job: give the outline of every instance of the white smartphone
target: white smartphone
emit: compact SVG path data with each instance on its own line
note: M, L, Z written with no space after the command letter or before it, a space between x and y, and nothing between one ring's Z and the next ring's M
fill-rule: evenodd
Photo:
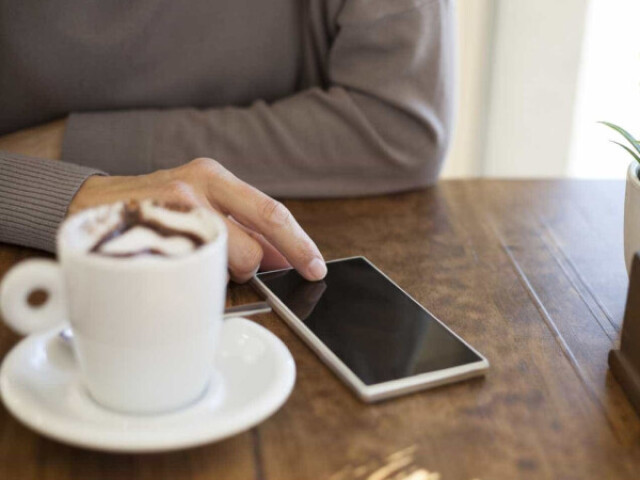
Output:
M372 402L481 375L487 371L489 363L484 357L436 318L363 256L327 262L328 272L323 281L309 282L292 269L261 273L252 280L253 284L266 298L273 308L324 362L340 378L364 401Z

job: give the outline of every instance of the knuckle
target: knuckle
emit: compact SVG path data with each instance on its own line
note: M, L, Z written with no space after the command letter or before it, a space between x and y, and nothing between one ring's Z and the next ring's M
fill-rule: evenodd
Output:
M220 176L218 175L224 175L227 171L219 162L213 159L205 157L200 157L191 161L190 164L198 175L205 174Z
M189 183L179 180L174 179L168 182L165 187L165 191L171 201L182 203L189 205L193 205L196 201L195 196L193 189Z
M308 240L302 240L297 243L295 251L298 257L303 263L308 264L312 259L316 257L316 246L311 240L307 239Z
M259 209L259 215L269 226L279 228L287 227L290 224L292 215L286 207L280 202L268 197L260 201Z
M208 168L212 164L217 163L216 161L210 158L206 157L198 157L189 162L191 166L198 168Z

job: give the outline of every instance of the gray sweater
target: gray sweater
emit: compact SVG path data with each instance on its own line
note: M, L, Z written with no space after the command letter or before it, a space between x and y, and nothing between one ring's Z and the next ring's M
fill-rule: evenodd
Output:
M142 174L179 165L200 155L215 158L241 178L274 196L291 197L353 196L411 189L435 182L451 135L453 94L453 8L451 0L194 0L183 2L164 0L59 0L55 2L0 0L0 135L70 114L63 145L62 162L31 158L0 151L0 241L53 250L55 231L77 189L88 176L101 172L123 175Z

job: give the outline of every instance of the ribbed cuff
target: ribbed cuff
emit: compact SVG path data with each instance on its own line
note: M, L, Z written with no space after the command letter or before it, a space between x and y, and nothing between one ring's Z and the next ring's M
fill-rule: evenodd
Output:
M86 179L93 175L104 175L104 173L96 169L68 163L36 158L0 151L0 242L12 243L44 250L51 252L55 251L55 237L58 226L65 216L69 205L75 194Z
M68 162L77 163L93 167L112 174L121 175L136 175L149 173L153 170L152 165L152 137L157 111L151 110L133 110L129 111L78 113L73 113L68 117L63 144L62 159Z

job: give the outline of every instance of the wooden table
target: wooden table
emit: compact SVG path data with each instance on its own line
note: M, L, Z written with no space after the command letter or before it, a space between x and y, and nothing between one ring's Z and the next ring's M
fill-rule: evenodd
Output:
M217 444L174 453L135 456L97 453L65 446L31 433L0 408L0 478L13 480L114 478L149 479L370 479L440 480L505 479L640 479L640 421L607 369L607 353L619 336L627 285L622 252L623 182L581 181L445 181L426 191L376 198L286 203L316 241L328 259L357 255L367 256L417 299L488 357L492 366L486 377L369 406L358 401L273 313L256 318L285 342L296 360L298 374L295 389L283 408L257 428ZM0 247L0 276L14 263L38 252L4 245ZM257 296L246 286L231 287L228 302L235 304L256 300ZM19 338L0 326L0 355L6 354Z

